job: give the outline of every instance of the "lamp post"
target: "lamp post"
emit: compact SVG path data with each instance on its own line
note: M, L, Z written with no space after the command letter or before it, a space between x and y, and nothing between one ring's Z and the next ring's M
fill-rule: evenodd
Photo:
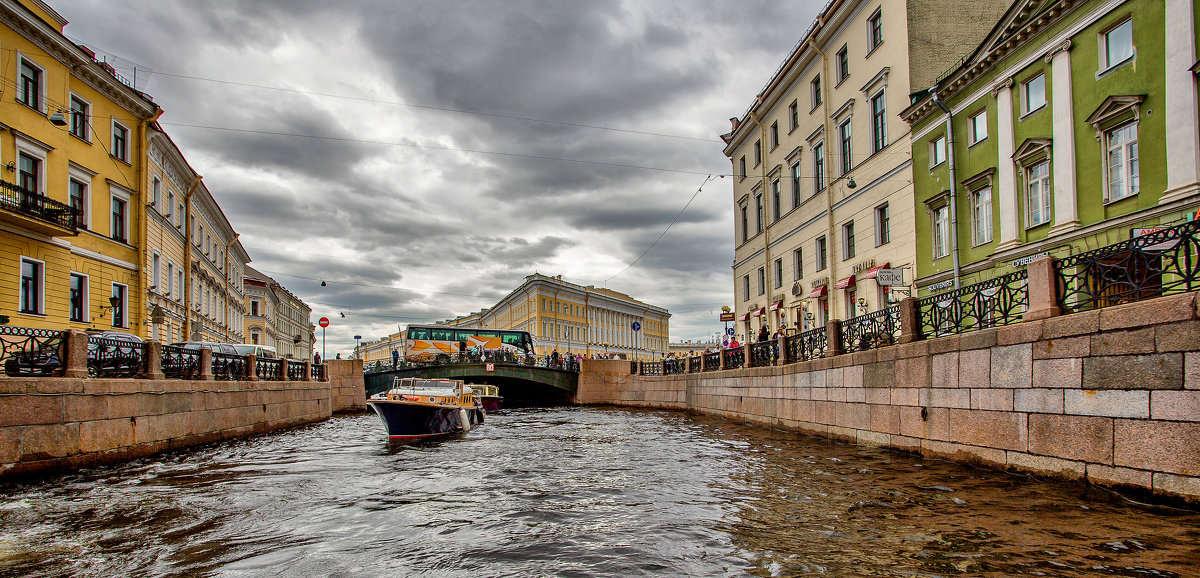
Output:
M355 353L355 357L361 359L360 345L360 341L362 337L361 335L355 335L354 338L356 341Z

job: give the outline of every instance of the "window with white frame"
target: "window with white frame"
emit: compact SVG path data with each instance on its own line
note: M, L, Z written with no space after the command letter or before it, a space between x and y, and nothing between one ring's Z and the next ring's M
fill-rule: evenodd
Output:
M160 286L161 278L161 255L157 250L153 250L151 258L151 270L150 289L156 289Z
M757 281L758 295L764 295L766 291L765 269L762 267L757 268Z
M88 185L83 181L71 177L68 181L68 195L69 205L77 211L77 226L85 228L89 222L88 201Z
M1026 227L1034 227L1050 221L1051 205L1050 176L1050 160L1043 160L1025 169L1026 193L1025 197L1026 209Z
M783 281L783 262L782 258L777 258L774 263L774 287L777 289L782 287Z
M1137 125L1135 121L1113 129L1103 134L1106 145L1107 192L1108 200L1117 200L1137 194L1140 189Z
M20 281L18 311L23 314L44 315L45 265L44 261L26 257L20 257Z
M175 266L172 260L168 259L167 261L166 274L166 281L167 285L166 290L166 296L169 298L174 296L176 288L175 281Z
M776 179L771 182L772 194L772 214L771 216L772 222L777 221L782 215L781 188L781 183L779 179Z
M90 114L91 106L89 102L74 94L71 94L69 106L70 108L70 118L69 133L74 136L84 141L91 142L90 132L89 128L90 124Z
M871 98L872 146L872 152L878 152L882 150L887 146L886 115L886 106L885 91L881 90Z
M853 168L852 145L852 133L851 118L848 117L838 126L841 158L841 175L847 175Z
M40 112L44 112L45 92L45 71L41 66L23 55L18 55L18 81L16 100L21 103Z
M779 146L779 134L778 121L774 121L771 126L769 133L771 150L773 150Z
M877 247L886 244L890 242L890 211L888 203L884 203L876 207L874 212L875 220L875 230L876 232L875 239Z
M758 167L762 162L762 150L761 139L755 142L753 150L754 156L754 167Z
M793 280L800 280L803 276L803 253L802 248L796 248L793 252Z
M739 171L738 175L740 179L745 179L747 176L747 168L746 159L745 155L742 155L739 160Z
M854 221L850 221L842 226L842 238L843 260L848 260L854 258L855 254L855 234Z
M940 165L946 160L946 137L942 134L929 143L930 153L930 161L929 165L931 169Z
M755 195L756 225L756 234L764 232L764 206L761 192Z
M801 184L800 161L797 160L790 165L790 176L792 191L793 209L799 207L802 201Z
M744 243L748 241L749 235L748 212L748 208L744 203L740 207L740 214L741 218L740 220L742 236L742 242Z
M111 197L111 207L110 220L111 238L116 241L124 243L128 242L129 218L129 197L114 192Z
M1135 54L1133 39L1132 20L1128 19L1100 34L1100 70L1105 71L1120 65L1132 59Z
M18 185L23 189L31 193L37 194L41 193L42 180L43 160L31 154L21 150L17 155L18 159Z
M789 124L789 132L795 130L799 124L799 116L798 101L794 99L788 108Z
M161 201L161 188L162 180L156 175L152 176L151 191L151 205L161 213L164 213L163 205Z
M970 193L972 202L972 215L973 245L977 246L990 242L993 237L992 194L992 186L986 186Z
M932 242L933 256L935 259L945 257L949 255L949 243L950 239L949 220L948 216L949 210L947 205L942 205L932 209Z
M112 310L112 326L115 328L122 328L127 327L128 322L127 315L128 290L126 285L114 282L112 285L112 297L117 298L113 302L115 305Z
M70 275L69 316L69 320L73 322L88 322L87 316L88 308L88 286L89 276L80 273L72 272Z
M750 278L748 274L743 276L743 291L744 301L750 300Z
M176 272L176 289L175 300L182 303L185 290L184 273L181 266Z
M816 261L815 265L816 271L821 271L827 269L827 241L825 236L819 236L815 242L815 257Z
M850 76L848 53L848 46L844 45L836 54L836 60L837 80L839 85Z
M987 120L987 111L985 109L969 117L968 122L968 136L969 146L986 139L988 135Z
M1042 73L1026 81L1022 86L1022 97L1023 113L1027 114L1041 109L1046 106L1045 79L1045 75Z
M821 80L819 74L810 82L811 102L811 109L814 109L822 103L822 97Z
M129 162L129 129L120 123L114 120L112 123L112 147L110 155L124 162Z
M882 28L882 19L881 8L877 8L873 14L869 17L867 22L868 30L868 53L872 52L883 43Z
M812 145L813 165L813 171L814 193L824 190L826 185L825 182L824 159L823 148L823 141L819 141Z

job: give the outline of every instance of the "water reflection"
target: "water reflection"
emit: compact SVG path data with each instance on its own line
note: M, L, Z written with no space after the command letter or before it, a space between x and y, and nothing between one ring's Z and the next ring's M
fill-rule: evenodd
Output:
M391 448L376 417L364 415L32 484L0 486L0 575L85 576L127 575L284 576L432 575L437 576L691 576L828 574L833 575L1196 575L1200 518L1196 513L1138 506L1084 486L1048 482L677 413L579 408L505 411L460 438Z

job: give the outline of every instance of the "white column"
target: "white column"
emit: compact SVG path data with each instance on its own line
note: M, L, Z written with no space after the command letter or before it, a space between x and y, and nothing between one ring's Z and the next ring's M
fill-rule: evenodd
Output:
M1200 127L1198 123L1198 103L1196 78L1191 69L1196 59L1194 25L1193 0L1166 0L1165 5L1166 22L1164 43L1166 92L1165 96L1167 188L1160 200L1161 205L1200 190L1200 157L1197 152L1200 139Z
M1054 225L1049 234L1054 235L1070 231L1079 227L1076 187L1076 167L1070 53L1071 43L1069 39L1050 51L1045 60L1051 65L1053 127L1052 132L1052 152L1054 208Z
M1017 246L1019 242L1018 200L1013 155L1015 151L1012 91L1012 79L1008 78L994 88L997 105L997 172L996 189L1000 219L1000 238L997 248L997 252Z

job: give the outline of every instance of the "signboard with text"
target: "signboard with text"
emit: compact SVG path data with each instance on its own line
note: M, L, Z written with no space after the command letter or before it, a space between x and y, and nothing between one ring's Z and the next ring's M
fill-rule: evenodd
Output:
M891 286L904 285L903 276L903 269L895 268L897 269L881 269L877 271L875 279L878 285L883 286Z
M732 313L720 313L720 321L725 322L735 321L736 314L731 312Z

